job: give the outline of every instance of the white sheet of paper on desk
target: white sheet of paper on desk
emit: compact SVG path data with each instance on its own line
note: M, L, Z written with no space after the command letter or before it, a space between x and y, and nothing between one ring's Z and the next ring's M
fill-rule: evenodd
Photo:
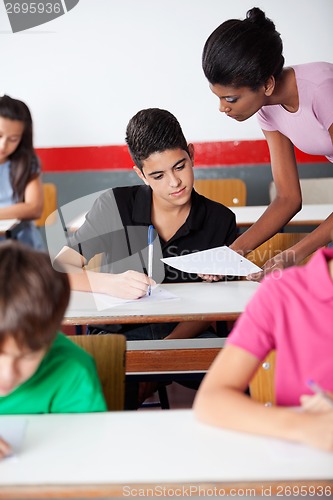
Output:
M85 311L95 309L99 311L123 305L127 303L142 301L163 301L177 298L175 295L157 286L153 287L151 296L145 296L139 299L134 300L118 298L107 294L86 292L81 292L77 291L71 294L68 310L70 310L72 315L74 313L80 315L80 311Z
M101 309L109 308L110 307L114 307L118 305L122 305L131 302L136 302L141 301L139 302L152 301L162 301L169 300L177 298L175 295L157 286L153 287L150 297L146 295L138 299L133 300L127 299L122 299L111 296L104 294L92 294L96 297L97 295L96 302L97 306Z
M140 301L159 301L157 302L169 300L179 299L179 297L168 291L162 288L161 289L158 285L154 287L152 287L151 295L149 296L145 296L140 299Z
M246 276L251 273L260 272L262 268L260 268L241 255L226 246L223 246L199 252L195 252L185 255L175 257L163 258L161 260L170 266L182 271L189 273L212 275L235 276Z
M13 455L16 455L19 451L21 449L27 424L27 420L23 418L0 417L0 437L10 445L13 451Z

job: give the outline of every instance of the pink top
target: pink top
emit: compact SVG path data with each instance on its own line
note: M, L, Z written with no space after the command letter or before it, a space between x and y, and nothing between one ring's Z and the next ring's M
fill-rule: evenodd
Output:
M275 377L276 401L277 405L298 406L301 394L312 394L305 382L312 379L325 389L333 392L333 281L329 273L327 262L333 258L333 249L326 248L318 250L307 265L289 268L282 273L276 272L266 277L261 284L258 290L237 322L226 343L242 348L262 361L273 348L277 350Z
M299 109L294 113L289 112L280 105L263 106L257 114L258 120L260 125L263 130L272 131L278 131L288 137L297 148L306 153L316 155L323 155L327 157L329 161L333 162L333 147L331 138L328 131L333 122L333 64L325 62L317 62L293 66L292 67L295 73L299 97Z

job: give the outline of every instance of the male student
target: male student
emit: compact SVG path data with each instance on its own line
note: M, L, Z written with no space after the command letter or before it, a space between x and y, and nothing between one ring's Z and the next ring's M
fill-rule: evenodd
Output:
M194 147L186 141L179 123L171 113L163 109L152 108L139 111L128 123L126 134L126 142L135 165L134 170L144 184L110 189L99 197L87 215L84 223L70 240L69 247L65 247L56 258L56 262L61 262L69 273L71 286L74 290L102 292L122 298L139 299L147 294L148 288L158 282L168 283L177 282L202 281L197 275L191 275L163 265L159 257L170 257L230 244L234 241L236 234L235 216L227 207L202 196L193 190L194 175L193 171ZM173 338L187 338L199 336L213 336L209 322L203 321L138 325L122 325L121 330L129 340ZM155 230L153 272L153 280L147 276L147 237L150 224ZM101 272L86 271L82 268L93 256L101 253L105 256ZM119 331L119 325L102 325L92 333Z

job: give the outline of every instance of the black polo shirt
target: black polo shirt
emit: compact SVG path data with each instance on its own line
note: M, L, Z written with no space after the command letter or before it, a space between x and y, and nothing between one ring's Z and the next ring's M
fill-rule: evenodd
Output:
M85 223L81 227L70 239L70 245L84 256L88 260L98 253L104 253L102 271L117 273L124 272L130 269L146 273L148 258L147 240L148 232L148 227L151 223L152 192L150 186L140 185L110 189L103 193L95 202L92 208L87 215ZM191 210L186 221L169 241L164 241L159 235L155 233L154 246L153 278L158 283L201 281L197 275L185 273L165 265L160 261L160 257L170 257L183 255L193 252L231 244L236 236L236 223L234 213L228 208L221 204L208 199L196 193L193 188L191 202Z

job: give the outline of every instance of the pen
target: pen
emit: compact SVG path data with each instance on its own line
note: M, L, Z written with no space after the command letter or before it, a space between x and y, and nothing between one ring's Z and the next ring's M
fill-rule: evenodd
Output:
M307 382L307 385L314 393L319 394L333 407L333 400L326 392L321 386L311 379L310 378Z
M152 278L153 258L153 245L154 233L154 229L153 225L149 225L148 230L148 278ZM151 294L151 285L149 285L148 288L148 296L152 295Z

